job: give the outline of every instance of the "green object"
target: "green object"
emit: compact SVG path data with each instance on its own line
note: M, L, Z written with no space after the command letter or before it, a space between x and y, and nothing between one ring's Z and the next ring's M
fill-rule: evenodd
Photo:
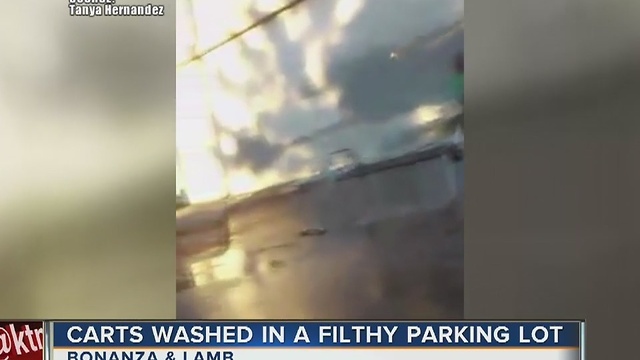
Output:
M452 88L453 94L456 100L463 102L464 98L464 74L460 73L456 73L458 74L454 74L452 81Z

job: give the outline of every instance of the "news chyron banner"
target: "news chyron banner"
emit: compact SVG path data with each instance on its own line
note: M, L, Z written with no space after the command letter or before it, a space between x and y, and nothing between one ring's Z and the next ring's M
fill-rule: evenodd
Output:
M45 342L44 337L43 322L0 321L0 360L43 360L43 350Z
M54 322L44 358L49 360L261 360L266 359L289 360L426 360L575 360L584 359L581 347L584 337L584 322L355 322L323 322Z

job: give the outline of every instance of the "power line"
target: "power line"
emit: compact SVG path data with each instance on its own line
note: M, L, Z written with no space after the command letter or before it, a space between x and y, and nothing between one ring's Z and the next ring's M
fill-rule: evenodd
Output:
M271 21L284 12L289 10L298 5L308 0L294 0L270 13L262 17L252 24L233 34L224 40L207 48L198 54L194 54L187 59L179 63L177 66L182 67L187 65L192 62L202 59L203 57L230 42L244 35L250 31L263 25ZM193 9L190 10L193 14ZM192 20L193 22L193 16L191 16Z

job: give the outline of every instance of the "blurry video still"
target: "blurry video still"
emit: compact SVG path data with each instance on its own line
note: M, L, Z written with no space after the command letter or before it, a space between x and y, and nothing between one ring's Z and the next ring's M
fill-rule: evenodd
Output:
M178 0L177 21L176 217L177 319L390 319L454 319L463 317L464 61L463 0L344 0L244 1L225 2Z

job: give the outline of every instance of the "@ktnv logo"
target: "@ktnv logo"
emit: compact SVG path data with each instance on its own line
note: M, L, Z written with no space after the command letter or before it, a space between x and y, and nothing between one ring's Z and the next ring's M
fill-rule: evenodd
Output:
M8 360L27 355L37 356L41 358L41 354L43 347L43 340L42 325L30 324L0 323L0 360Z

